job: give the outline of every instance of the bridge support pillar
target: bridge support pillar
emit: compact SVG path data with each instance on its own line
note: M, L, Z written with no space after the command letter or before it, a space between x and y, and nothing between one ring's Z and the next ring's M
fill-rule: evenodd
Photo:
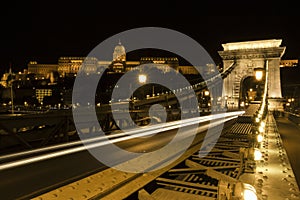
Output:
M269 78L268 85L268 109L271 111L276 110L281 111L285 110L283 108L283 100L281 90L280 73L280 69L279 65L280 61L280 58L276 57L278 58L273 58L268 60L268 80Z
M273 111L284 111L283 102L284 104L284 99L282 98L269 98L268 101L268 110Z

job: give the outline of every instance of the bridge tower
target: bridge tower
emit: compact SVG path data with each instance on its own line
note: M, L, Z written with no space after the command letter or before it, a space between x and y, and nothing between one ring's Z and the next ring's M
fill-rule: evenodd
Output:
M266 64L268 64L268 70L267 72L269 77L268 88L268 93L269 109L272 110L276 109L279 110L283 109L282 104L281 84L280 79L280 71L279 64L282 57L285 51L286 47L281 47L282 39L271 39L269 40L258 40L254 41L238 42L228 43L222 44L223 48L223 51L217 51L223 60L223 69L224 71L233 65L235 66L231 73L224 79L223 90L223 98L226 99L226 105L230 108L239 108L240 101L241 95L241 85L244 79L250 76L255 76L255 69L260 68L265 68Z

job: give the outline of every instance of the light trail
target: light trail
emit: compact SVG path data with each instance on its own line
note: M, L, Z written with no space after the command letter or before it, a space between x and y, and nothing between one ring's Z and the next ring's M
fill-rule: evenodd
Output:
M119 133L112 135L95 137L83 140L78 141L70 142L63 144L55 145L26 151L0 156L0 160L4 160L11 159L18 157L25 156L33 154L41 153L58 149L84 144L95 142L107 139L112 139L112 138L125 136L130 134L131 135L136 134L142 131L148 131L160 129L160 133L162 130L171 126L175 126L180 127L192 119L184 119L184 120L169 122L162 124L158 124L146 126L142 126L138 128L133 129L123 130L124 132L123 133ZM244 111L235 111L237 112L224 113L206 116L202 116L194 118L195 122L195 123L199 123L211 120L214 118L227 117L231 116L240 115L244 113ZM154 133L152 135L156 133L154 131Z
M238 111L236 112L224 113L194 118L160 124L155 125L136 129L123 133L117 134L114 136L108 137L110 136L105 136L89 139L83 142L92 142L100 140L100 142L90 144L86 144L85 146L76 147L56 152L52 152L44 155L40 155L11 162L2 164L0 166L0 170L10 169L11 168L29 164L62 156L70 154L75 153L89 149L95 148L109 144L146 136L152 135L157 133L171 130L186 126L193 125L199 123L206 122L210 120L222 119L226 121L238 116L244 113L244 111ZM107 140L107 138L118 137L112 140ZM226 120L224 118L226 117L230 117ZM223 123L223 120L222 121L217 124ZM46 151L44 147L42 151ZM56 148L54 147L48 147L51 148ZM125 136L121 138L120 136ZM106 141L101 141L102 140ZM19 153L20 154L23 152Z

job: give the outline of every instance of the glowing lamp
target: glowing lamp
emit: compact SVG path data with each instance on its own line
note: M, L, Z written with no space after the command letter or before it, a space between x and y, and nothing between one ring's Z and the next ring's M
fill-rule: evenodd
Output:
M147 76L143 74L140 74L138 77L139 84L140 83L146 83L147 79Z
M262 154L260 150L258 149L254 149L254 160L256 160L257 161L262 159Z
M256 80L261 81L263 77L264 71L264 69L262 68L256 68L255 70L254 68L255 74L255 76Z
M263 74L263 72L261 71L256 71L255 76L257 80L262 80Z
M234 199L247 200L257 200L257 194L255 189L252 185L245 183L240 182L236 184L234 190L234 197L237 197Z
M243 196L244 200L257 200L257 196L255 191L252 189L244 189Z
M264 127L260 126L259 128L259 132L262 133L264 132Z
M257 123L261 120L258 118L259 117L255 118L255 122Z
M261 143L263 141L263 137L262 134L258 134L257 137L257 142Z

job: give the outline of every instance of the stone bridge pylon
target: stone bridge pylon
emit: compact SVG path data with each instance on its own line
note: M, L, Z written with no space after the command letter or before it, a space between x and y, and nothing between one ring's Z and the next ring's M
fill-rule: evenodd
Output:
M224 79L223 90L223 99L226 99L225 104L234 108L239 108L241 99L241 89L243 81L248 77L255 76L255 69L260 68L265 69L266 63L268 63L268 71L267 71L269 79L268 84L268 92L269 110L282 109L282 96L281 92L280 71L279 64L282 57L285 51L286 47L281 47L282 39L272 39L270 40L261 40L241 42L237 42L222 44L224 50L218 52L223 60L223 69L224 71L233 65L235 65L234 70Z

